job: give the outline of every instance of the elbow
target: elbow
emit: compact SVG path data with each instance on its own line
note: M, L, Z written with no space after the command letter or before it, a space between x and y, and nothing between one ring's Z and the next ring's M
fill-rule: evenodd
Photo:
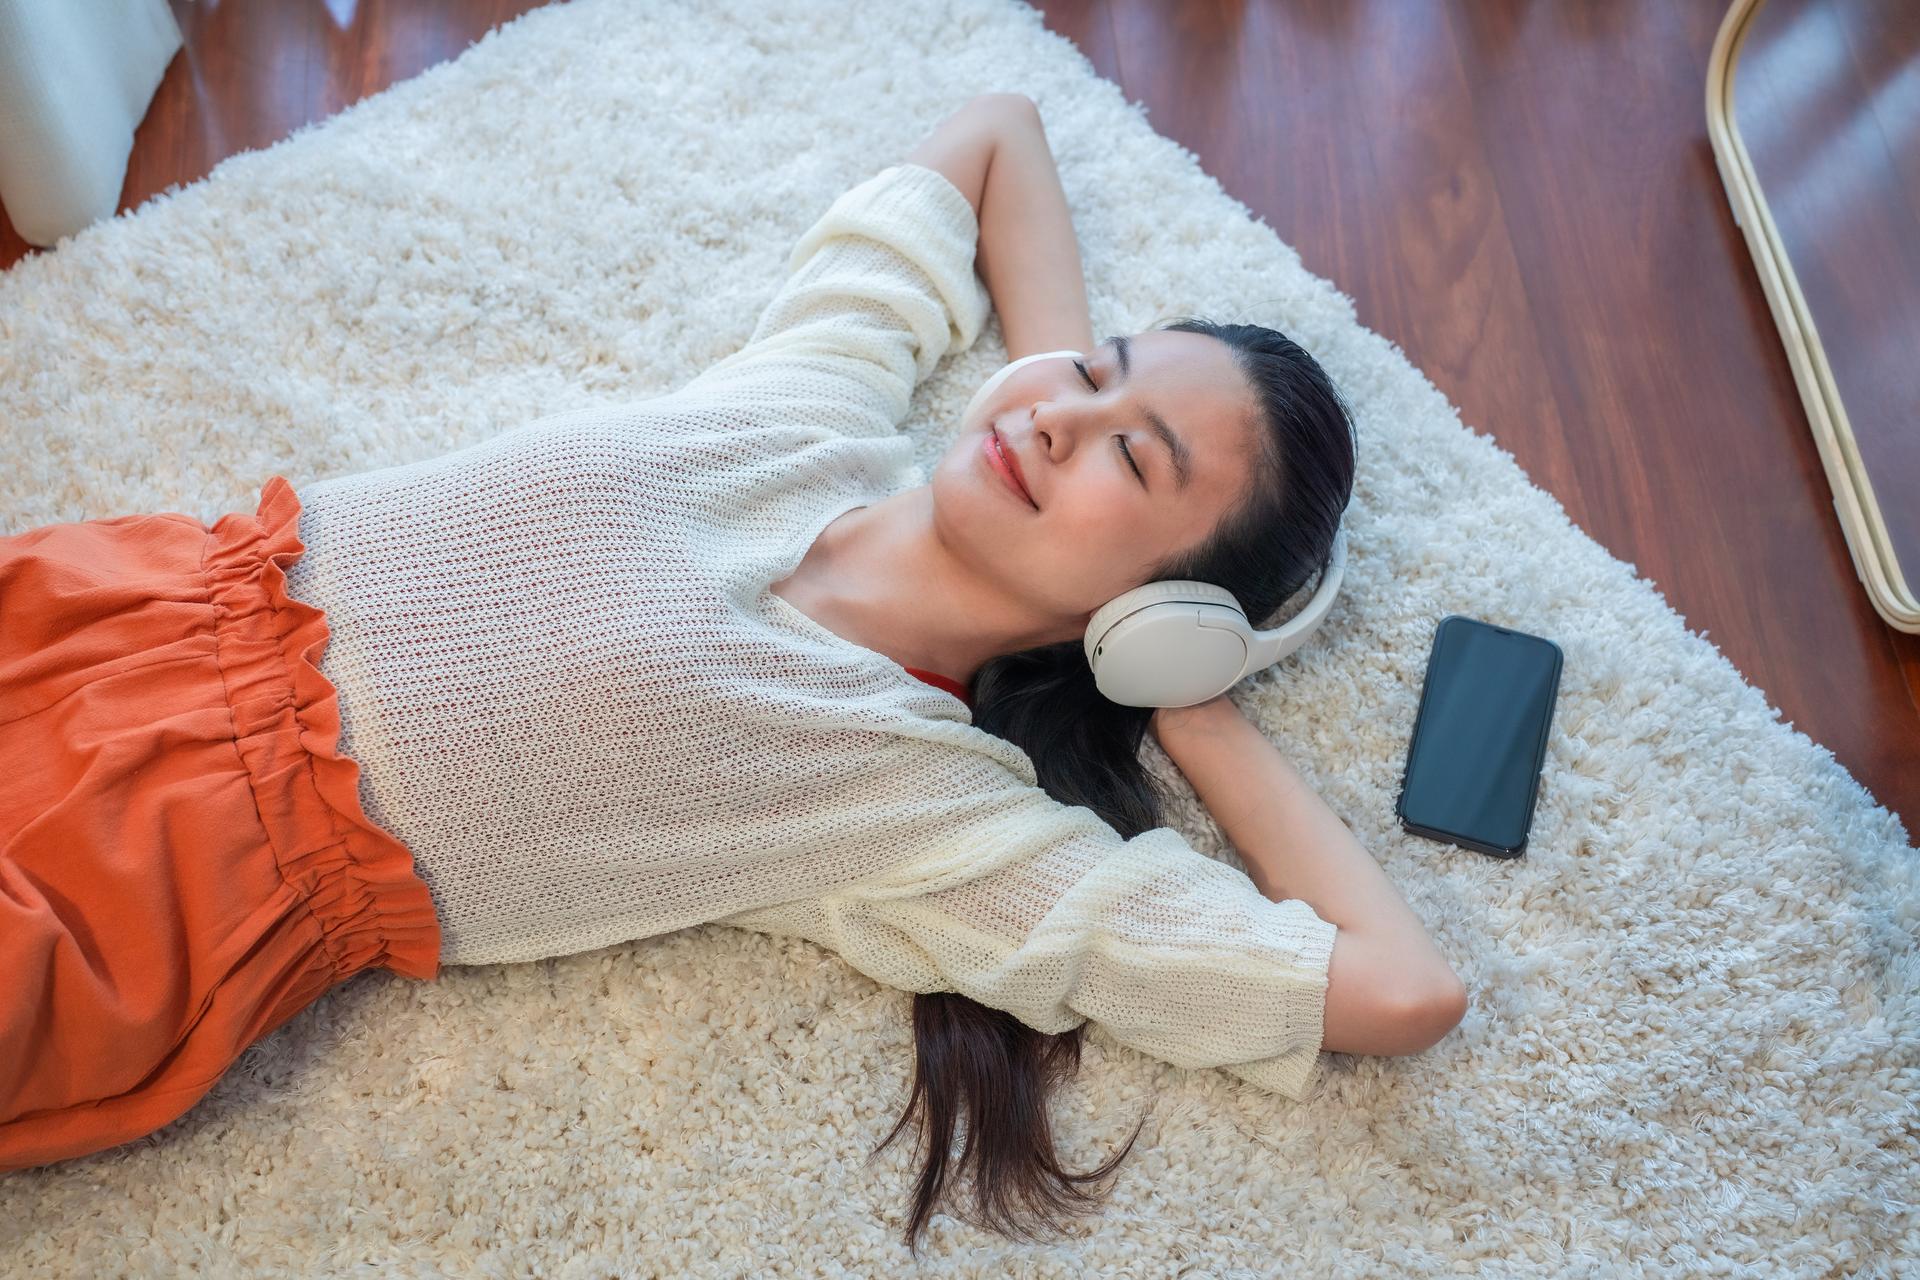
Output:
M1443 969L1440 974L1418 985L1404 990L1397 997L1393 1020L1399 1027L1405 1047L1397 1050L1399 1054L1421 1053L1433 1047L1460 1024L1468 1008L1469 998L1466 986L1451 969Z
M1335 935L1323 1020L1323 1048L1329 1051L1394 1056L1419 1054L1435 1046L1464 1019L1468 1004L1467 987L1438 955L1408 955L1403 939L1377 940L1342 930Z
M1028 95L1016 92L993 92L978 95L968 104L978 110L996 113L1002 118L1012 120L1024 127L1043 128L1043 122L1037 103Z

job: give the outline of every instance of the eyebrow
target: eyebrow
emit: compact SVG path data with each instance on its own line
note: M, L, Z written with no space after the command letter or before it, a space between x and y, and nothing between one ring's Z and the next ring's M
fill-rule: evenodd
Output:
M1186 442L1153 410L1142 406L1142 412L1153 429L1172 455L1178 489L1183 491L1188 487L1192 472L1192 454ZM1125 334L1110 336L1106 341L1113 345L1117 358L1120 382L1127 381L1131 368L1129 338Z

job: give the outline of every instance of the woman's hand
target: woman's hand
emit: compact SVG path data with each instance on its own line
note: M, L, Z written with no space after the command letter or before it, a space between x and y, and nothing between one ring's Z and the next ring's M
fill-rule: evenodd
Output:
M1170 744L1188 740L1197 735L1210 735L1223 726L1245 720L1244 715L1225 692L1200 703L1186 707L1156 709L1149 721L1149 729L1163 750L1168 750Z

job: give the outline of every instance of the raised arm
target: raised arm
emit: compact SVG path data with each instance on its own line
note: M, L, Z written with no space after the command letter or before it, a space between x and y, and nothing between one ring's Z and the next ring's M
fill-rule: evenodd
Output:
M1258 890L1272 901L1303 900L1338 929L1328 970L1323 1047L1327 1051L1387 1055L1422 1052L1458 1024L1467 1006L1466 990L1419 920L1366 849L1275 746L1224 694L1195 707L1157 710L1151 723L1156 738L1240 853Z
M975 262L998 314L1009 361L1038 352L1068 349L1087 351L1097 344L1090 318L1079 249L1064 191L1037 106L1023 94L1000 93L978 96L941 122L905 159L943 173L973 204L981 228Z

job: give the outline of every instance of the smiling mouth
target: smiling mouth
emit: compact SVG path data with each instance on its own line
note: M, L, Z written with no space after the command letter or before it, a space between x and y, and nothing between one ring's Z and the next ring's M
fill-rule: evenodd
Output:
M1010 456L1005 452L1004 445L996 430L990 429L984 448L989 456L990 462L1014 491L1037 511L1037 505L1021 481Z

